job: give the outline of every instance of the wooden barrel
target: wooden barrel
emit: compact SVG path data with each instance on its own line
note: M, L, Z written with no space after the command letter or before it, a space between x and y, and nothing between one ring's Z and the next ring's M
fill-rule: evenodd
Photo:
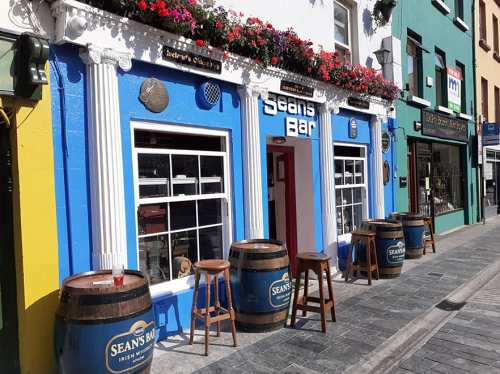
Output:
M405 258L409 259L422 258L425 238L423 215L419 213L404 212L404 213L390 213L390 219L401 221L404 233L406 250Z
M101 374L119 373L124 374L149 374L153 355L155 336L155 328L151 297L147 279L141 272L126 270L122 287L111 284L94 284L94 282L104 281L112 276L110 270L82 273L66 278L62 283L56 315L54 341L55 356L61 374L80 374L84 373Z
M263 239L261 240L247 240L232 243L229 255L230 266L230 282L233 307L235 311L235 323L237 328L246 332L266 332L278 330L286 325L291 297L291 274L287 249L285 243L280 241Z
M400 221L392 220L375 219L373 220L363 220L361 226L362 230L374 231L376 234L375 242L376 240L377 259L379 270L379 274L381 278L391 278L398 277L401 273L402 268L405 255L405 245L403 229ZM360 261L366 261L366 253L364 248L360 248Z

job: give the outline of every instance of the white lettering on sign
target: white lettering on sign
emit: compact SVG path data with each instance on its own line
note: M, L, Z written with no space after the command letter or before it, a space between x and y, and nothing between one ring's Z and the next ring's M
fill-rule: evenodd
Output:
M316 127L316 123L313 121L308 121L301 119L299 120L295 118L290 117L286 117L285 121L286 123L285 136L290 136L297 137L301 135L311 136L312 132L312 129Z

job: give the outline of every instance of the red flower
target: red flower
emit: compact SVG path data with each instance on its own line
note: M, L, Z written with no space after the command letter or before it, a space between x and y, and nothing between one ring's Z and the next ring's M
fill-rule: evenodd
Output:
M356 79L357 78L357 74L353 71L352 70L350 74L353 79Z
M368 89L369 88L365 85L362 86L363 91L365 91L365 93Z
M279 60L275 57L272 57L271 62L273 65L276 65L278 61Z
M348 74L345 72L341 72L341 76L344 77L346 77Z
M241 11L239 14L240 17L244 17L244 15Z
M256 59L254 60L256 64L260 64L260 60L258 59Z
M198 47L203 47L204 45L204 44L203 40L198 40L197 39L196 44Z
M309 74L310 72L311 74L312 69L310 66L308 69Z
M255 41L253 41L250 43L254 46L252 47L257 47L257 45Z
M257 38L257 42L260 43L258 44L262 46L266 42L265 39L261 38Z
M223 60L228 60L229 56L229 52L227 51L226 51L223 57Z
M212 54L213 52L213 50L209 50L209 53Z
M154 12L157 8L157 4L155 3L154 3L152 5L151 3L151 8Z
M222 28L222 24L219 20L219 22L217 22L216 27L218 28Z
M269 24L268 22L267 27L268 29L272 29L273 28L272 24Z
M138 7L142 10L146 10L147 8L148 7L146 2L145 1L141 1L138 3Z
M247 31L249 35L254 35L253 31L250 29L247 30Z
M165 16L169 15L167 10L165 9L159 9L158 11L158 15L161 17L167 17Z
M351 88L351 86L349 83L345 84L344 88L345 87L347 89Z
M234 39L234 34L230 32L228 34L228 39L229 41L233 41Z
M163 9L167 6L166 5L164 1L157 1L157 3L156 4L158 9Z

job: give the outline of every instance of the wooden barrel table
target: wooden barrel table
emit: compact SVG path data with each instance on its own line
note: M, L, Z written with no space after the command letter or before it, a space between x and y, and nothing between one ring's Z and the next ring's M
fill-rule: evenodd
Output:
M231 264L230 273L230 282L233 307L235 311L235 324L238 329L247 332L266 332L278 330L286 325L291 297L291 272L286 244L280 241L264 239L260 240L248 240L236 242L231 245L229 260Z
M149 374L152 360L155 338L155 328L151 297L147 279L141 272L126 270L123 285L117 287L112 284L93 284L109 279L112 275L110 270L82 273L66 278L62 283L56 315L54 339L55 354L60 374L108 374L112 373L129 374Z
M375 219L371 220L363 220L361 226L362 230L372 231L376 233L375 241L376 243L377 259L379 270L379 274L381 278L393 278L398 277L401 273L405 255L405 245L403 229L400 221L394 220ZM366 252L364 247L360 247L360 261L366 262Z
M399 213L390 213L390 219L394 219L400 221L402 223L405 240L406 251L405 258L409 259L413 259L422 257L423 253L425 239L423 214L408 212Z

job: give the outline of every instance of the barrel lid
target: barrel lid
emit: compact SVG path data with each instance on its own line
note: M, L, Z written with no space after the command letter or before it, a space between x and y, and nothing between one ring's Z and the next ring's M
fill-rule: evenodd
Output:
M250 240L245 240L231 243L231 248L236 248L244 250L248 250L265 249L273 249L285 246L284 242L278 240L266 239L254 239Z
M371 219L369 220L364 220L363 219L362 224L367 224L381 227L396 228L401 228L402 226L401 222L397 220L389 219Z
M148 284L147 279L141 272L130 270L125 270L123 285L119 286L114 286L114 284L94 284L94 282L98 282L105 281L111 278L112 280L112 270L102 270L100 271L94 271L76 274L65 279L62 284L62 289L68 290L79 293L89 293L93 292L100 293L110 293L129 290L140 286L143 284Z

